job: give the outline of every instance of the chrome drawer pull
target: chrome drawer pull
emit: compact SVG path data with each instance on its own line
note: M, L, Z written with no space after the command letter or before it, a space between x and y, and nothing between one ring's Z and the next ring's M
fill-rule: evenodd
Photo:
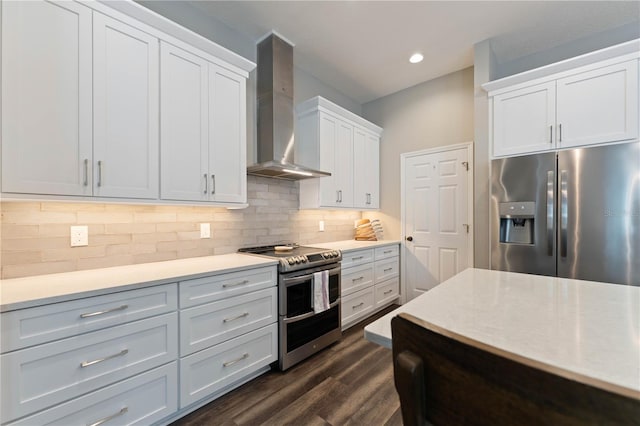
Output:
M248 353L244 353L242 356L234 360L223 363L224 368L225 367L228 367L249 357L249 355Z
M86 361L81 363L79 367L83 368L96 364L115 358L126 355L128 353L128 349L125 349L120 352L100 359L98 359L91 361Z
M94 423L88 424L86 425L89 426L98 426L103 424L128 412L128 407L124 406L126 407L123 408L118 412L114 414L104 418Z
M102 166L103 162L101 161L99 161L97 162L98 166L98 179L97 186L100 187L102 186Z
M88 186L88 159L84 159L84 169L83 180L83 184L84 186Z
M393 250L388 250L384 251L384 254L389 254L393 252Z
M80 318L85 318L102 315L113 312L118 311L124 310L128 308L128 305L125 304L118 307L113 308L102 311L95 312L89 313L84 313L80 315Z
M356 256L358 257L354 257L353 256L352 261L359 260L364 258L364 256Z
M355 309L359 307L364 305L364 302L359 303L358 305L352 306L352 309Z
M357 278L353 278L352 281L353 282L359 281L364 279L364 276L361 276Z
M394 290L392 289L387 291L386 291L382 294L385 295L392 293Z
M225 323L229 322L246 317L250 314L248 312L244 312L244 313L234 317L228 318L223 319L224 324Z
M243 281L231 284L223 284L223 288L236 287L234 286L244 285L249 283L249 280L243 280Z
M388 272L393 270L393 268L387 268L382 272Z

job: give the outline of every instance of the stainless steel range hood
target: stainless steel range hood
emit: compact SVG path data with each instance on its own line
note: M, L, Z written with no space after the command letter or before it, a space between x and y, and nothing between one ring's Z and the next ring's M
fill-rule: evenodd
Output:
M257 45L257 108L258 112L257 125L257 149L258 163L248 167L247 173L251 175L293 180L330 176L332 174L294 164L294 119L293 96L293 46L274 34L270 34Z

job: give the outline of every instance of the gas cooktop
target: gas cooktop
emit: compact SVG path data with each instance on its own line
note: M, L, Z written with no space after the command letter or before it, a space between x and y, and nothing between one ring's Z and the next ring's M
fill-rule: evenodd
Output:
M276 245L242 248L237 251L244 254L258 255L259 256L279 259L279 272L288 272L303 269L312 268L323 265L340 261L342 257L340 251L316 247L300 246L296 244L285 244L281 245Z

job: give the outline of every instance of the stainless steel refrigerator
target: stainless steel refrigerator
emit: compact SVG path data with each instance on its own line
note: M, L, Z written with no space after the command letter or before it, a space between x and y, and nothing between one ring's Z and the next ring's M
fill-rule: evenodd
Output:
M490 206L491 230L491 268L497 270L520 272L640 286L640 142L577 149L493 160L491 166L492 193Z

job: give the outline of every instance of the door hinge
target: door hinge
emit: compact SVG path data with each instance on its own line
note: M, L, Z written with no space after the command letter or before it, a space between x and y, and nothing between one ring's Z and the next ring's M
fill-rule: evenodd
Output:
M462 164L465 168L467 172L469 169L469 163L465 161L466 162L462 162Z

